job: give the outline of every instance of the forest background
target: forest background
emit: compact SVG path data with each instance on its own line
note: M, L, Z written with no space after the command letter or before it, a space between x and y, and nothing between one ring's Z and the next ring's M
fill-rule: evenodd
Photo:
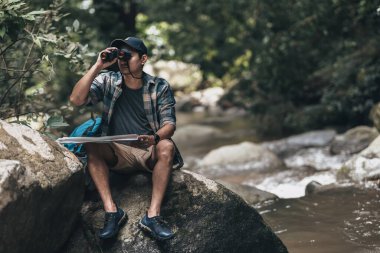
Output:
M164 60L175 60L199 66L202 78L201 82L186 88L185 92L211 87L222 87L227 91L218 104L223 108L241 107L254 116L261 126L262 134L280 137L288 134L328 127L343 129L362 124L371 125L370 111L380 100L380 0L322 0L317 2L309 0L239 0L221 1L187 0L180 1L170 0L159 1L147 0L35 0L31 1L15 0L0 0L0 119L31 125L42 118L46 120L41 130L48 134L57 134L57 128L68 132L77 116L84 113L86 109L73 108L68 101L69 94L77 81L95 61L98 53L114 39L135 36L143 38L150 50L151 61Z

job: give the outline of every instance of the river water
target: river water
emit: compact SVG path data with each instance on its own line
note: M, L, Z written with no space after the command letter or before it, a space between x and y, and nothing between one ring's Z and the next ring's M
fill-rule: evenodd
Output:
M355 186L346 186L298 198L284 198L257 204L255 207L287 247L290 253L364 253L380 252L380 190ZM191 124L196 124L212 126L222 130L223 136L195 146L183 145L180 148L186 161L194 162L201 159L208 151L224 145L235 144L245 141L259 142L264 139L258 137L255 130L255 122L249 117L244 116L232 119L212 118L205 114L191 114L178 114L178 128ZM299 189L299 182L289 181L289 188ZM264 189L271 192L271 188ZM299 191L293 195L299 195ZM313 174L307 176L312 178Z
M281 199L274 202L258 204L256 208L267 222L288 248L289 252L296 253L351 253L380 252L380 200L379 196L380 192L376 190L352 188L345 188L332 190L297 199Z

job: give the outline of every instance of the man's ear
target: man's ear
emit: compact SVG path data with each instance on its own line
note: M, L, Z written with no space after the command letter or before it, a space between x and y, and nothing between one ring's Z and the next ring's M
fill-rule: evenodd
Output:
M143 56L142 54L141 63L143 65L147 62L148 58L148 57L145 53Z

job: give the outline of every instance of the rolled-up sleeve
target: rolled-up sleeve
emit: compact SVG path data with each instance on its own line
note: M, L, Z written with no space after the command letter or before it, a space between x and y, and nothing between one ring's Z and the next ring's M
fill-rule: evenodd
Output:
M168 84L165 80L163 85L162 85L160 90L157 95L157 102L158 116L160 127L160 128L167 124L176 125L175 105L176 103L173 92L169 84Z
M106 81L107 75L106 73L101 73L96 77L91 85L88 97L87 104L88 105L94 105L103 100L104 94L104 89Z

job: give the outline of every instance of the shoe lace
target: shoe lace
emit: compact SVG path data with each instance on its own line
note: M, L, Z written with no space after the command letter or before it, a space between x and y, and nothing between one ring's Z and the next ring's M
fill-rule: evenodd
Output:
M110 220L114 218L115 214L111 213L113 214L106 214L105 217L105 223L109 222Z
M163 218L162 216L154 216L156 217L152 217L153 221L156 223L160 225L166 225L167 223Z

